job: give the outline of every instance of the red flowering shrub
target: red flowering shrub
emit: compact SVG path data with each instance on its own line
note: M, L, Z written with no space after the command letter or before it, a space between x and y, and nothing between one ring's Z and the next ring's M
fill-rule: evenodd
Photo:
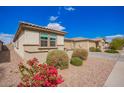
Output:
M54 66L50 66L46 64L39 64L38 60L35 58L33 59L28 61L27 64L29 65L28 67L26 66L22 63L19 64L19 70L21 73L21 77L22 75L21 81L18 85L18 87L56 87L57 85L63 83L61 82L65 82L64 81L61 76L62 75L58 75L58 71L57 70Z

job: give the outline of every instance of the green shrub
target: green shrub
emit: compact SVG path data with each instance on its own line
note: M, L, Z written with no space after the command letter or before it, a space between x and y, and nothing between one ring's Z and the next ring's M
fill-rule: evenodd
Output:
M122 49L124 45L124 38L114 38L110 44L110 48L116 50L122 50Z
M88 51L85 49L74 49L72 56L73 57L78 57L83 60L86 60L88 56Z
M89 49L90 52L101 52L101 50L99 48L91 47Z
M82 60L78 57L72 57L71 62L69 62L73 65L77 66L81 66L83 62L83 60Z
M105 52L110 53L120 53L116 50L110 49L109 50L105 50Z
M94 47L90 47L89 50L91 52L95 52L96 50L96 48Z
M96 52L100 52L102 51L98 48L96 48Z
M61 69L65 69L68 68L69 62L68 64L69 60L67 53L61 50L54 50L50 52L49 51L46 62L48 65L51 65Z

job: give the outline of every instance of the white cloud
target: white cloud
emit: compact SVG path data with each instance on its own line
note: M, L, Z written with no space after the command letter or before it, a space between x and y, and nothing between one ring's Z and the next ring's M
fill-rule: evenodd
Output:
M64 9L68 11L72 11L77 10L75 8L71 7L64 7Z
M105 36L106 41L111 42L112 40L112 39L120 37L124 37L124 35L118 34L117 35Z
M62 24L56 23L50 23L47 25L47 29L48 28L56 30L60 30L61 31L65 29L66 28L61 25Z
M48 19L51 21L56 21L58 18L58 16L52 16Z
M6 44L10 43L12 40L14 36L13 34L1 33L0 34L0 40L1 40Z

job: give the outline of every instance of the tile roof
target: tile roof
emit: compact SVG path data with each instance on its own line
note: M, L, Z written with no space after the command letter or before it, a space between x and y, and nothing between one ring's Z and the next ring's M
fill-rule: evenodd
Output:
M38 25L31 23L23 21L20 21L20 24L23 24L36 27L47 29L56 31L60 31L58 30L56 30L48 28L47 27ZM68 33L65 31L61 31L59 32Z
M104 38L96 38L92 40L99 41L104 40L105 42Z
M85 38L65 38L65 41L96 41L91 39Z
M60 31L52 29L42 26L41 26L34 24L22 21L20 21L18 29L14 37L13 41L15 41L18 37L22 30L23 29L33 29L33 31L41 31L54 33L63 35L67 33L68 32L62 31Z

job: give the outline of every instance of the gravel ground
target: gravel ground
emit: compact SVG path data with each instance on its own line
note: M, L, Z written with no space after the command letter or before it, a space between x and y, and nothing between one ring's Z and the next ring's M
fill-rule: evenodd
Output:
M10 49L1 52L0 55L0 87L6 87L13 86L17 86L18 82L20 81L19 77L18 68L18 63L23 60L14 52L13 48L9 46L8 48Z
M111 60L106 58L105 56L101 57L96 57L99 55L95 54L94 53L92 57L90 53L90 55L88 59L82 66L78 67L70 65L69 68L70 69L61 70L59 71L60 73L63 77L65 81L60 85L58 86L63 87L86 87L91 86L89 87L96 86L103 86L109 75L112 70L112 69L116 62L117 58L111 58ZM9 46L9 50L1 52L0 55L0 87L6 87L13 86L17 86L18 82L20 81L19 77L18 68L18 62L22 61L22 59L14 52L13 48ZM106 59L103 59L104 58Z
M63 77L65 81L60 85L58 86L63 87L102 87L107 79L113 68L116 62L112 60L105 59L99 58L89 57L87 61L85 61L83 65L79 67L74 66L70 65L69 68L69 69L64 70L60 70L60 72Z
M103 53L99 52L89 52L90 57L105 58L105 59L114 60L118 60L118 57L120 60L120 54L118 53L114 53L116 54L101 52Z

